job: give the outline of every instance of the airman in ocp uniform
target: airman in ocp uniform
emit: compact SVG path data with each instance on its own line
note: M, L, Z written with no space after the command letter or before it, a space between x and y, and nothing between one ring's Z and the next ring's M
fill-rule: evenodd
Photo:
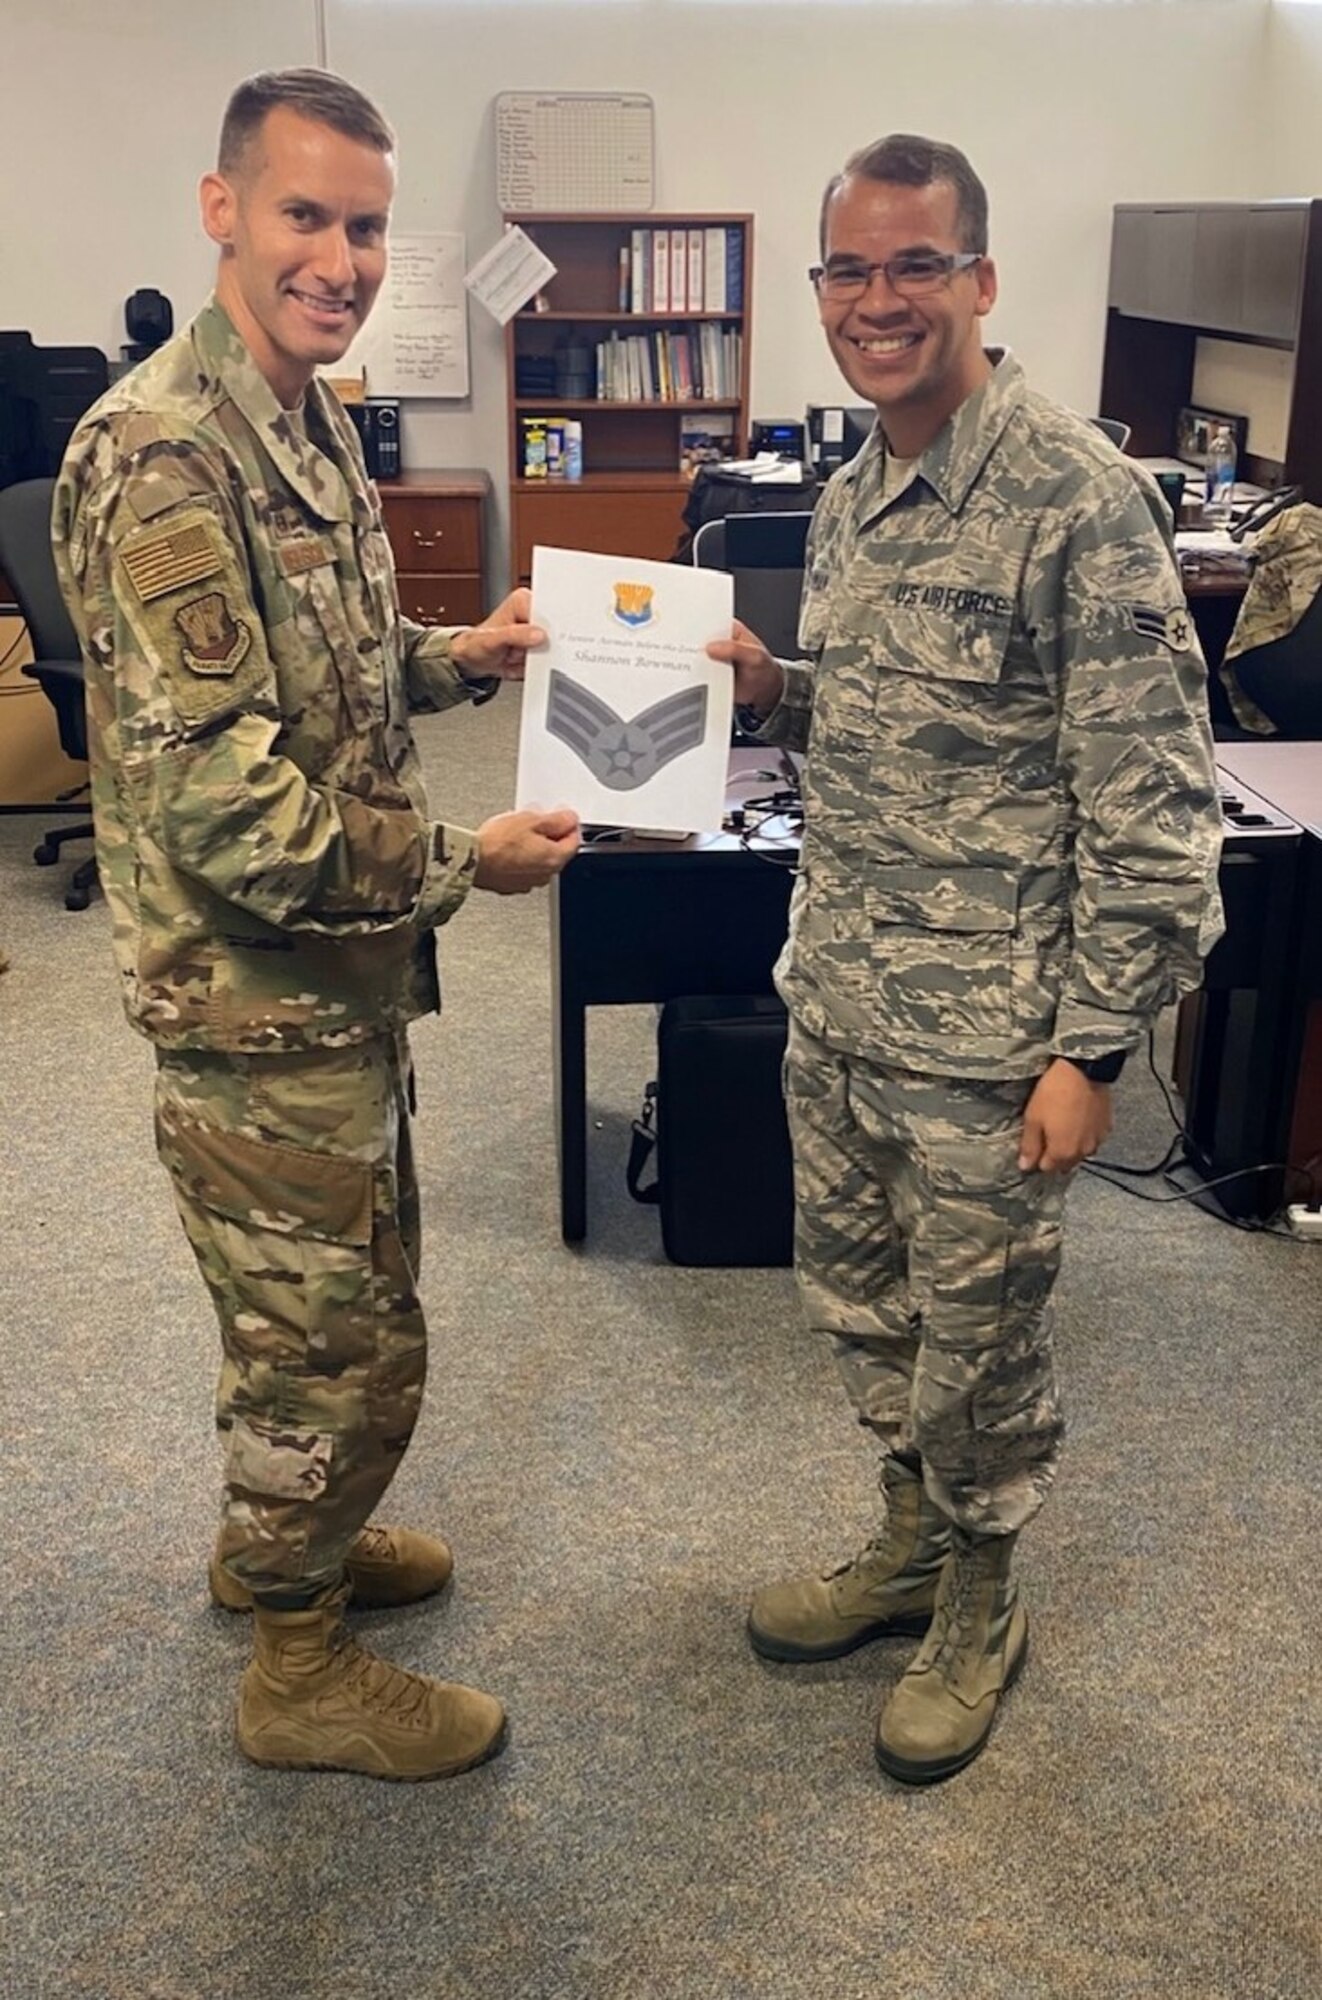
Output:
M221 1326L223 1357L216 1409L225 1446L224 1509L210 1580L217 1603L255 1613L256 1654L240 1686L238 1741L256 1762L425 1779L467 1769L500 1746L505 1715L492 1696L394 1668L348 1638L344 1603L405 1603L442 1587L451 1553L437 1538L370 1523L418 1418L425 1366L417 1192L410 1143L409 1023L439 1005L433 934L474 888L517 894L548 882L576 850L573 813L501 813L474 832L430 817L408 715L488 696L538 639L523 590L470 630L426 630L402 618L380 509L351 421L314 370L341 357L370 310L385 272L395 141L379 110L349 84L317 70L262 74L238 87L225 114L217 169L202 180L202 221L221 252L216 294L190 326L117 385L78 426L58 481L53 530L63 587L84 651L97 851L128 1017L156 1045L158 1148Z
M1172 554L1168 511L1154 483L1089 424L1031 391L1013 355L981 346L980 324L997 297L983 187L961 152L928 140L895 135L855 155L826 189L815 287L827 340L850 386L879 412L865 449L832 479L813 518L797 662L776 662L750 631L711 651L735 664L737 697L764 740L806 750L804 850L778 982L792 1017L784 1083L795 1154L798 1276L808 1324L830 1335L854 1411L880 1445L884 1521L864 1548L837 1568L758 1591L748 1619L752 1646L774 1660L819 1662L896 1632L924 1641L880 1714L875 1753L888 1774L914 1784L948 1777L978 1754L1027 1651L1027 1619L1011 1564L1016 1541L1046 1498L1062 1447L1049 1318L1069 1175L1110 1130L1109 1085L1167 1002L1194 985L1221 924L1216 875L1221 837L1203 667Z

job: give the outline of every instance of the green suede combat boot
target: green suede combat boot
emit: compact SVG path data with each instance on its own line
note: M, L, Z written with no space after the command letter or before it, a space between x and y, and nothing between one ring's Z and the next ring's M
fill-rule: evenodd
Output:
M255 1763L281 1768L349 1771L394 1780L423 1780L457 1774L482 1762L498 1750L505 1734L505 1713L497 1699L460 1684L443 1682L398 1668L351 1640L342 1623L347 1590L342 1586L310 1608L277 1612L258 1602L254 1607L255 1656L241 1679L237 1721L238 1745Z
M353 1539L344 1566L353 1604L362 1608L392 1608L422 1600L444 1588L454 1569L452 1552L444 1541L412 1530L368 1525ZM237 1613L253 1610L253 1594L223 1567L217 1548L209 1563L209 1584L212 1600L217 1606Z
M927 1497L918 1466L892 1455L883 1462L881 1482L886 1511L881 1531L853 1558L817 1576L778 1583L757 1593L749 1611L748 1632L753 1649L767 1659L806 1664L840 1657L880 1637L923 1634L930 1623L940 1574L949 1546L949 1524Z
M876 1756L884 1772L908 1784L926 1784L949 1777L975 1759L987 1741L1002 1693L1014 1683L1028 1654L1028 1622L1010 1574L1016 1536L974 1538L957 1529L952 1532L950 1557L940 1581L931 1625L924 1644L883 1708L877 1729Z

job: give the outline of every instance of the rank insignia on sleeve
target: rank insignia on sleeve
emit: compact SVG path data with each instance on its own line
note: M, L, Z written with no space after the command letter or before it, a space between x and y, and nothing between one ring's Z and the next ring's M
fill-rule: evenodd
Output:
M175 613L175 622L184 637L184 662L195 674L231 677L249 650L252 638L247 624L241 619L236 619L223 593L212 591L192 600Z
M1189 650L1193 642L1194 628L1188 611L1181 606L1166 610L1142 605L1129 605L1128 610L1133 628L1146 638L1162 643L1173 651L1180 652Z
M135 542L122 550L122 563L140 599L145 603L189 584L209 578L223 569L223 556L207 526L195 522L176 527Z

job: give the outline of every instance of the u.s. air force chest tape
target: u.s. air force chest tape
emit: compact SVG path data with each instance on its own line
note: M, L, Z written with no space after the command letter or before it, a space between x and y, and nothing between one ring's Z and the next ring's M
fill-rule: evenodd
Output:
M271 673L262 626L252 605L250 588L221 525L210 508L200 504L157 518L125 538L115 551L116 598L150 662L158 667L173 706L188 725L206 723L243 707L250 695L266 683Z

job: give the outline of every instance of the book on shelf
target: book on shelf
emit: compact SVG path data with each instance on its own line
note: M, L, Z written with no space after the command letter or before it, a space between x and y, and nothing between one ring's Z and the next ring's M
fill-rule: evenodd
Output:
M726 310L733 313L743 310L743 231L737 228L725 229L726 267Z
M717 313L726 311L726 230L719 226L709 226L703 230L703 288L704 310Z
M690 228L687 233L687 311L700 312L704 310L704 240L702 228Z
M688 310L687 293L687 232L682 229L671 230L670 293L669 310L673 313L680 313Z
M630 310L638 315L647 311L649 299L647 280L648 261L647 250L650 240L650 231L640 228L631 230L630 253Z
M657 313L667 313L670 308L671 233L668 229L653 229L652 233L652 285L651 310Z

